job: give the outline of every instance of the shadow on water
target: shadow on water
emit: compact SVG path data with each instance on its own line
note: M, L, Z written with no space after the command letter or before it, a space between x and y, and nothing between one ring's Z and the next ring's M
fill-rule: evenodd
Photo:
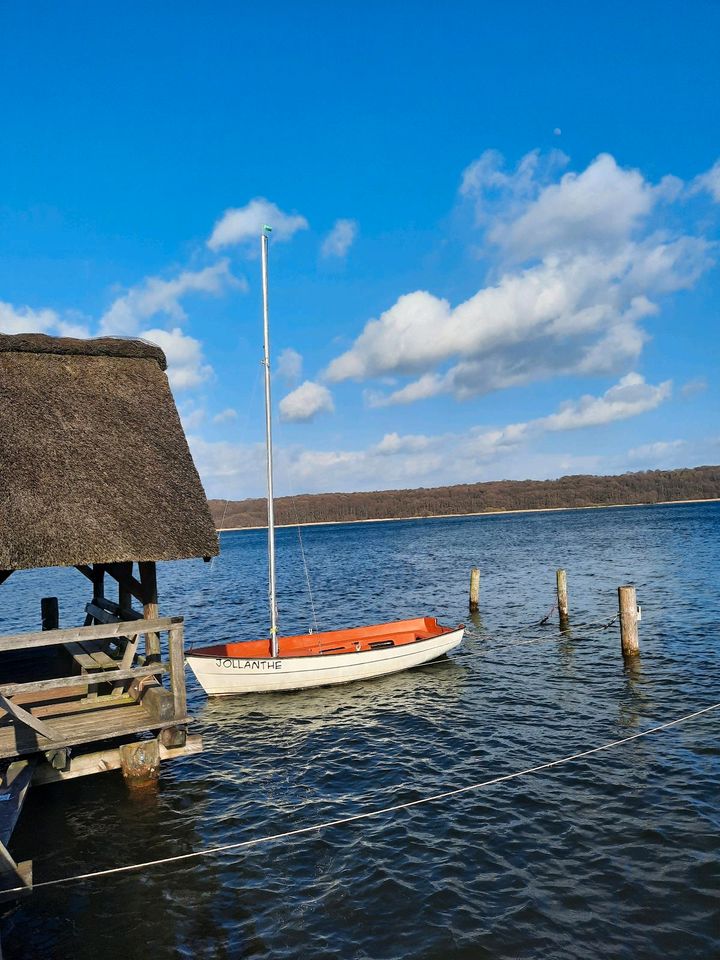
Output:
M198 870L181 863L38 890L6 916L3 926L3 957L76 958L94 960L100 957L195 956L195 944L214 940L217 926L227 914L229 896L220 861L207 859ZM195 815L207 805L211 785L200 779L185 779L181 796L176 793L176 784L163 782L157 787L128 790L119 771L33 790L29 796L13 842L20 858L33 856L35 880L69 876L188 853L205 846ZM252 909L233 908L235 920L247 930L253 923ZM32 953L26 952L28 907L32 912ZM222 958L237 956L218 945L218 949L204 955Z

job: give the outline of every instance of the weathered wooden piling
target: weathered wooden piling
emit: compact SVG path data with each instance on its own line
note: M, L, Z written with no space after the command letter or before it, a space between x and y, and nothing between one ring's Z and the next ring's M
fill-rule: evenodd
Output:
M480 570L476 567L471 568L470 581L469 604L469 609L470 613L475 613L479 611L480 577Z
M160 758L159 743L157 739L152 739L139 742L121 745L119 750L122 773L125 779L129 784L136 785L155 781L159 778Z
M41 619L43 631L57 629L59 626L59 602L57 597L45 597L41 599Z
M569 613L566 570L559 568L556 572L557 602L560 624L561 628L566 628L569 624Z
M155 563L141 562L139 566L144 615L146 619L153 619L159 616L157 583ZM153 662L160 660L160 638L158 634L148 634L145 639L146 645L146 656Z
M639 655L638 619L636 589L634 585L625 585L618 588L620 629L622 653L624 657L634 657Z

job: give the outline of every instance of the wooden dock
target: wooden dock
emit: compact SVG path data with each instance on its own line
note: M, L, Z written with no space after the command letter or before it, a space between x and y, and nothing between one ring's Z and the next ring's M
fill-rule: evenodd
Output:
M16 864L7 848L30 784L48 783L121 768L127 776L157 776L158 761L200 751L200 737L187 737L187 711L184 665L183 617L145 618L132 611L130 620L118 620L117 605L102 599L102 605L88 604L88 618L105 618L108 622L66 629L55 628L0 637L0 761L7 767L0 783L0 899L4 890L31 885L31 864ZM167 660L160 659L161 635L167 634ZM146 637L145 656L138 654L139 639ZM16 679L11 682L2 682L9 675ZM156 763L147 760L147 755L156 757Z
M167 377L167 360L161 348L143 341L111 337L84 339L30 333L0 334L0 400L5 414L0 422L0 501L0 588L14 625L21 608L31 632L0 636L0 890L29 886L30 867L15 863L7 848L28 790L40 784L120 769L129 785L158 777L161 761L200 750L199 737L188 737L182 618L160 616L156 564L168 561L210 559L220 551L217 536ZM13 597L16 577L49 568L75 569L85 581L87 602L61 622L58 597L39 595L40 623L27 610L28 594L23 590ZM117 468L117 451L132 451L132 465ZM41 574L32 581L41 591L54 592Z

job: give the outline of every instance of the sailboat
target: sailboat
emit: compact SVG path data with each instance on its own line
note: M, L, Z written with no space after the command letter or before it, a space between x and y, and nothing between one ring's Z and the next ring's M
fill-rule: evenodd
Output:
M194 649L185 658L207 695L222 696L252 693L286 691L344 683L386 675L422 665L442 657L462 642L465 625L444 626L431 616L351 628L281 637L278 632L274 506L268 291L268 235L272 228L265 226L260 237L261 249L263 305L265 410L270 634L266 639L218 644Z

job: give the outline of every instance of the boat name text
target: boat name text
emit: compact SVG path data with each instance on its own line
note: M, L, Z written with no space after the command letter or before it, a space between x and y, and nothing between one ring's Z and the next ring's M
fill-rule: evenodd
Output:
M222 667L227 669L256 670L262 671L267 670L281 670L283 661L271 659L266 660L246 659L246 660L231 658L217 658L215 661L217 667Z

